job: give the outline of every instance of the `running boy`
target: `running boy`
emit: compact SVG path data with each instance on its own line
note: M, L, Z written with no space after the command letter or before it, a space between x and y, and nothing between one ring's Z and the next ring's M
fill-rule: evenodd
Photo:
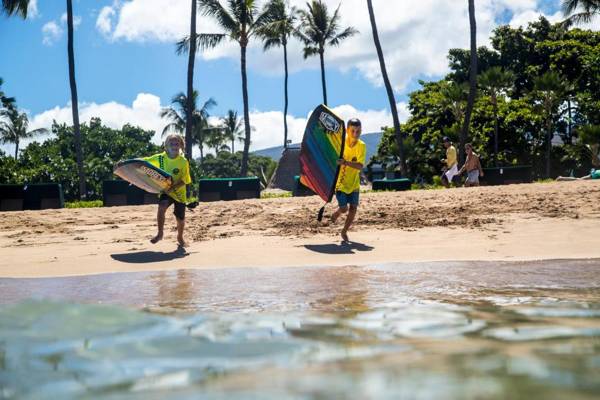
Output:
M341 214L348 213L341 235L343 241L348 242L349 240L347 233L355 218L359 202L360 180L360 173L364 165L366 156L366 146L364 142L359 139L361 134L362 129L360 120L356 119L350 119L347 124L346 140L343 152L343 157L336 162L341 167L336 186L336 198L338 202L339 208L332 216L332 222L335 223Z
M165 151L160 153L143 159L147 161L172 175L173 179L173 183L166 193L160 193L157 216L157 221L158 231L156 236L150 240L154 244L162 240L166 212L169 207L174 204L174 212L177 222L177 242L182 247L186 246L183 235L185 224L185 215L187 198L186 189L186 185L191 183L190 169L188 160L181 153L185 146L183 138L179 135L175 134L171 134L165 139L164 146ZM177 202L173 197L178 198Z

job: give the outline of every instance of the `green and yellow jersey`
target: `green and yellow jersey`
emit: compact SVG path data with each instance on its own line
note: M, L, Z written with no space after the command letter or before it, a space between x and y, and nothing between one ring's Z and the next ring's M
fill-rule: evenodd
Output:
M173 185L182 182L187 185L191 183L190 169L188 160L184 156L179 155L175 158L170 158L165 151L164 152L143 158L143 160L147 161L153 165L170 174L173 179ZM186 187L182 186L172 193L172 197L183 203L187 203Z

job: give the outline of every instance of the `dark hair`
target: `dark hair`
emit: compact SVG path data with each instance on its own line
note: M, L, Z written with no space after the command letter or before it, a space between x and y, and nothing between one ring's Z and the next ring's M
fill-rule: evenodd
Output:
M443 142L446 142L451 143L451 141L449 137L445 136L443 138Z
M473 148L473 145L471 143L467 143L466 142L465 147L469 147Z
M357 127L362 127L361 121L360 120L356 118L353 118L349 120L347 124L348 127L352 126Z

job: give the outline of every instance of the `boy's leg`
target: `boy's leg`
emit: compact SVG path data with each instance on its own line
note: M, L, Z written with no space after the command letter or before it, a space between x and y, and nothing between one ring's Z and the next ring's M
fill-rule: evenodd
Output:
M174 214L176 218L177 224L177 233L178 231L177 240L179 245L185 248L186 244L183 236L185 225L185 212L186 208L183 203L176 202L174 208Z
M348 195L349 205L349 212L347 217L343 228L341 232L342 239L348 243L349 239L347 233L351 226L354 221L356 215L359 202L359 191L351 193L353 194Z
M338 207L338 210L337 210L333 213L331 219L333 224L334 223L335 223L340 216L348 211L348 207L347 206L345 207Z
M159 202L157 214L157 227L158 231L156 236L150 240L154 244L163 239L164 226L165 220L165 215L167 210L170 205L168 201L161 200Z
M185 226L185 220L183 219L184 220L177 219L177 230L178 234L177 239L179 245L183 247L186 247L186 242L184 241L183 234Z
M342 214L346 213L348 209L347 204L348 204L347 195L341 191L337 191L336 194L336 198L338 202L338 210L332 214L331 220L333 224L334 224L341 215Z

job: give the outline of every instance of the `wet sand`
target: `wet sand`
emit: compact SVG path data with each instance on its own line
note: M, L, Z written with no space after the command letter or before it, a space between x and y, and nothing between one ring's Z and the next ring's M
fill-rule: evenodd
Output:
M148 241L155 233L155 206L52 210L0 213L0 246L3 256L0 262L0 277L43 277L96 274L110 272L171 270L196 268L257 267L372 265L379 263L463 260L535 260L600 258L600 184L595 181L571 182L393 193L366 193L362 195L357 222L350 234L353 245L341 245L338 236L341 224L333 225L326 221L334 208L329 205L323 225L316 221L316 213L322 204L318 198L289 198L201 204L193 213L188 213L187 237L189 245L185 252L176 247L174 218L170 213L167 219L165 240L153 246Z

